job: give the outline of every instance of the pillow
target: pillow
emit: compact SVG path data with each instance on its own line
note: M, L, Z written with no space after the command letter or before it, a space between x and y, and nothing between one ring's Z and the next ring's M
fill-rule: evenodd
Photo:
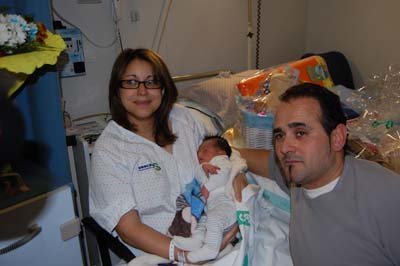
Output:
M222 133L225 127L220 117L205 107L189 99L183 98L178 99L178 103L188 108L195 118L201 121L205 127L207 133L211 135L220 134Z
M237 84L243 79L253 76L259 70L250 70L227 76L222 76L222 75L208 79L184 88L178 89L180 97L188 98L202 105L219 116L223 121L225 126L228 127L233 126L238 119L238 114L239 112L236 103L235 96L240 94L235 84Z

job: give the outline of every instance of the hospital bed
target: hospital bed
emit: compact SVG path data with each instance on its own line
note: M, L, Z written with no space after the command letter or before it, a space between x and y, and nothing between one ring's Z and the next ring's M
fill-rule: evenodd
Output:
M117 238L113 236L99 226L95 220L89 215L88 198L88 178L90 171L90 155L94 144L98 136L104 128L110 118L109 114L103 113L94 115L82 117L74 120L74 131L70 132L77 139L73 141L71 159L74 170L73 176L75 189L77 194L78 212L82 224L83 246L86 256L86 262L91 265L101 263L101 265L111 265L115 257L113 254L127 262L131 260L135 257L127 247ZM234 98L237 93L235 88L235 84L245 77L248 77L257 72L256 70L248 71L241 73L233 74L226 70L218 70L201 73L174 77L174 81L182 87L178 89L180 96L178 102L190 109L192 113L197 119L201 120L209 132L221 133L230 125L234 123L237 110ZM221 108L223 105L227 109ZM206 106L204 102L208 103Z
M208 130L216 132L221 134L229 128L237 127L239 114L240 112L236 103L236 98L239 94L238 90L235 86L242 80L256 75L260 71L255 69L236 73L224 70L211 71L198 74L189 75L174 77L175 82L178 84L179 97L179 103L188 107L199 120L202 120ZM112 261L110 257L110 250L120 258L127 262L132 261L129 265L138 265L132 262L136 261L140 264L140 260L131 260L135 257L125 245L120 242L118 238L112 236L98 225L94 219L89 216L87 201L82 204L86 205L82 217L83 232L94 240L102 265L112 265ZM335 76L331 78L336 82L351 86L353 83L351 73L347 61L342 54L335 52L331 52L320 55L326 57L329 63L331 68L335 66L334 60L345 60L338 63L343 70L343 64L346 71L337 73L334 70ZM81 169L79 175L84 176L83 180L87 179L89 170L86 162L82 160L84 145L81 144L74 148L76 152L75 159L76 168ZM88 192L87 183L79 186L79 193L85 198ZM227 261L214 265L232 265L228 262L233 256L223 259ZM235 142L240 145L244 143ZM231 142L236 139L230 139Z
M98 136L104 128L110 118L109 114L103 113L82 117L74 120L75 131L70 132L77 139L73 141L71 159L75 174L73 174L74 184L77 195L78 214L81 220L83 240L83 248L85 251L87 264L92 265L100 263L103 265L111 265L115 258L114 254L120 258L127 262L135 258L134 254L117 238L113 236L99 226L95 220L89 215L88 198L88 178L90 171L90 155L94 144ZM240 74L231 79L232 75L226 70L213 71L182 76L174 77L175 82L179 83L192 82L192 85L179 89L179 92L185 91L179 98L179 103L188 107L196 118L202 121L209 132L222 133L229 121L233 121L235 115L229 115L221 109L221 112L215 112L201 103L207 97L213 97L212 91L219 92L218 98L208 101L215 106L221 105L218 101L226 100L226 97L222 97L222 93L229 96L233 101L235 93L227 93L232 90L234 84L247 75ZM190 90L197 93L198 90L208 92L208 96L204 96L200 92L197 94L199 98L193 97L185 92ZM234 107L233 102L228 105L231 111Z

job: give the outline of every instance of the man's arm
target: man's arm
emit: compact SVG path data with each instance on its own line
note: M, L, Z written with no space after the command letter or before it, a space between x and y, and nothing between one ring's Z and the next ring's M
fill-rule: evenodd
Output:
M261 149L237 148L241 155L246 161L248 166L248 170L258 175L266 177L268 176L269 167L268 164L269 160L269 156L272 155L272 152L267 150Z
M268 176L268 169L269 171L268 163L271 152L267 150L257 149L239 148L241 149L237 149L242 157L247 161L248 170L256 174L264 177ZM240 201L242 200L241 195L242 191L248 184L247 179L245 174L239 173L234 179L232 183L236 200Z

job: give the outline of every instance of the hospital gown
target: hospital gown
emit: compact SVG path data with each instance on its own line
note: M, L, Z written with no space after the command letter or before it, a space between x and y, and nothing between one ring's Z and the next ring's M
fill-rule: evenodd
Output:
M161 233L166 234L176 212L175 203L176 198L182 193L185 184L190 183L190 177L194 176L195 170L198 165L197 150L204 136L214 132L206 132L201 122L195 120L189 110L182 106L175 104L169 118L172 125L173 132L178 137L173 146L172 154L150 141L134 133L123 128L113 121L109 123L97 141L92 156L92 171L89 182L90 183L89 196L90 212L97 222L108 231L112 232L123 215L133 209L137 210L141 220L145 224ZM136 256L144 253L131 247L130 247Z

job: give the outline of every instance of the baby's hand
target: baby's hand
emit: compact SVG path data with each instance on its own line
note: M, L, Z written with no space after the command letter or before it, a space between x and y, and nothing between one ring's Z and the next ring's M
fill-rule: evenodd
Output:
M208 177L210 173L211 174L215 174L219 173L216 171L221 169L220 168L216 166L209 163L203 163L202 166L203 170Z
M203 196L207 202L208 196L209 198L209 193L208 189L204 186L202 186L200 191Z

